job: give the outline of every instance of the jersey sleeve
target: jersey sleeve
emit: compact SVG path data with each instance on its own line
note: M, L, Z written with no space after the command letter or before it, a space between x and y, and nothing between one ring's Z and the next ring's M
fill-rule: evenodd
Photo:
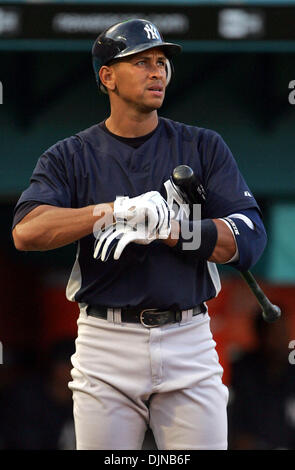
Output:
M58 143L49 149L40 157L32 174L28 188L24 190L16 204L14 211L13 223L13 227L29 212L35 207L41 204L46 204L64 208L72 207L73 197L73 189L72 187L74 179L70 174L70 166L67 162L67 149L65 145L61 145Z
M17 207L17 210L15 209L13 217L12 230L13 230L16 225L30 212L41 204L44 204L39 202L33 201L26 201L28 202L24 202Z
M253 209L240 210L239 213L233 214L225 219L234 223L234 228L233 232L237 245L239 255L237 261L226 263L240 271L245 271L252 268L260 258L267 244L267 234L263 222L259 213L256 209L252 208ZM251 227L248 222L253 222Z
M214 218L223 217L231 213L241 210L255 208L260 212L260 209L243 176L240 172L237 164L229 148L220 135L213 131L206 130L200 150L203 178L203 182L206 192L206 201L202 210L202 218Z

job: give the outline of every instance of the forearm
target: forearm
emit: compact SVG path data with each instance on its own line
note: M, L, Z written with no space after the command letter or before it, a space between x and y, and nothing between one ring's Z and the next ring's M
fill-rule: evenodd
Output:
M13 231L13 237L16 248L23 251L42 251L54 249L70 244L94 232L94 228L98 229L100 223L101 227L105 221L106 217L112 220L113 207L112 203L105 204L93 205L77 209L56 207L47 205L41 205L34 209L22 219L20 223L16 225Z
M236 246L234 237L231 230L227 226L224 222L218 219L213 219L217 230L217 240L213 252L208 260L217 263L224 263L231 259L234 255L236 250ZM176 245L179 239L180 228L180 224L176 221L172 219L171 227L171 231L170 235L168 239L163 241L169 246L173 247Z
M208 260L217 263L221 263L219 264L225 263L231 259L235 255L236 249L236 245L234 236L230 228L228 228L226 224L221 220L217 219L212 219L217 228L217 242L215 246L214 250L211 256Z

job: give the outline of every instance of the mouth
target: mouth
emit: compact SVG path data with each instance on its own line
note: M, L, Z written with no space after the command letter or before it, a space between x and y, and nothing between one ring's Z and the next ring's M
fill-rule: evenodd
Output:
M149 87L148 86L148 90L153 96L158 97L162 97L164 93L164 87L160 85L154 85Z

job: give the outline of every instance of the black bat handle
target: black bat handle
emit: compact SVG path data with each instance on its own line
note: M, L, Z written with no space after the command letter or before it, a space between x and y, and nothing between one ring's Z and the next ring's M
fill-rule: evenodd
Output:
M276 305L272 304L260 287L256 281L254 277L250 271L245 271L240 274L244 278L251 290L255 295L258 301L262 308L262 315L265 321L270 322L270 323L276 321L281 315L281 309Z
M174 169L172 176L172 181L178 189L186 202L192 205L192 204L203 203L206 199L206 193L201 182L194 173L194 171L188 165L180 165ZM239 272L257 299L262 308L262 315L265 321L270 322L276 321L281 315L281 311L279 307L271 303L258 284L250 271Z
M174 169L172 176L172 181L177 187L180 192L183 196L187 203L191 205L198 203L203 204L206 200L206 193L204 188L200 180L196 176L193 171L189 166L185 165L180 165Z

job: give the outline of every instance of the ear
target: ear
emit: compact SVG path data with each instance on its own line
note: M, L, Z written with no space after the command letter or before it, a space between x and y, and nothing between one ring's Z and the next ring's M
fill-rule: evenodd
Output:
M108 66L102 66L99 71L99 77L102 85L108 90L113 91L115 88L115 82L114 71L112 67Z

